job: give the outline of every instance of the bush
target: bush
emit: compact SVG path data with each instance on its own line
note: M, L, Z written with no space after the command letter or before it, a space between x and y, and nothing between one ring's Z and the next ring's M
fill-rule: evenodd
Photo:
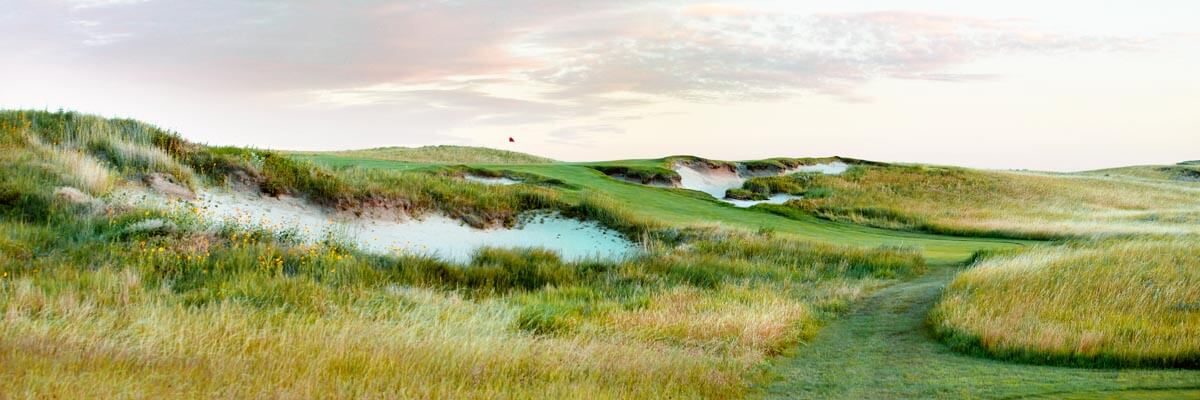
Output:
M736 188L734 189L728 189L725 196L726 198L738 200L766 200L769 196L746 189Z

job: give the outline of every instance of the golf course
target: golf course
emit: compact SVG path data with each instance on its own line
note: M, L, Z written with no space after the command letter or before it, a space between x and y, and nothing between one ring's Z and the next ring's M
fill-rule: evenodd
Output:
M1197 164L1138 166L1072 173L987 170L835 157L716 160L675 154L656 159L567 162L505 150L452 146L317 152L208 146L145 122L60 111L0 110L0 398L978 398L1159 399L1200 398L1200 187Z

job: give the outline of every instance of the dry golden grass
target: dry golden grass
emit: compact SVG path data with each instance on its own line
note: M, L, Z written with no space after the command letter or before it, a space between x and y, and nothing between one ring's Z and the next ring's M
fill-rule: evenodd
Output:
M1073 246L1041 247L1022 254L985 260L957 276L930 317L937 329L950 343L959 347L1022 360L1107 365L1157 365L1200 366L1200 241L1193 237L1147 238L1124 241L1104 241Z
M821 263L846 264L844 256L870 265L898 261L899 251L839 256L837 249L811 249L831 261L779 256L786 267L731 255L722 266L688 261L681 255L663 255L615 264L542 265L535 271L450 267L424 258L386 261L324 245L284 245L250 231L215 233L205 231L127 242L92 241L86 249L59 248L52 256L33 258L33 250L59 242L55 235L88 235L96 225L69 228L5 222L0 231L0 393L53 398L237 398L256 397L317 398L739 398L760 378L770 357L811 336L818 325L870 289L886 282L871 276L890 276L892 269L853 279ZM508 275L530 282L558 277L556 283L509 289L494 283ZM493 258L529 256L525 253L494 250ZM562 274L587 268L596 272L571 278ZM143 217L141 211L115 218ZM794 275L789 269L815 269Z
M992 235L1035 238L1151 234L1200 233L1200 187L1170 182L1114 177L974 170L926 166L887 166L883 167L859 167L844 176L814 176L806 178L808 188L829 189L824 197L805 199L795 204L809 211L828 218L891 228L922 230L963 235Z
M631 332L637 336L649 339L664 339L690 346L733 350L740 353L752 353L755 358L779 353L805 335L804 331L814 329L814 319L808 305L765 288L723 287L715 295L690 287L678 287L656 295L646 308L620 311L609 316L609 324Z
M67 149L54 149L47 152L52 155L46 158L53 162L65 181L69 182L75 186L96 195L101 195L110 192L116 184L116 178L109 168L94 157L78 151Z
M143 286L137 274L128 270L71 273L89 287L45 288L27 278L0 284L0 305L4 311L0 334L0 393L61 398L271 397L300 398L643 398L669 394L680 397L736 397L745 383L747 363L732 357L645 341L598 337L555 337L534 335L512 330L515 308L494 300L471 301L447 292L397 287L384 294L366 294L346 307L328 303L320 315L267 310L230 303L191 307L173 302L166 290ZM372 308L366 304L385 301L408 305L400 308Z

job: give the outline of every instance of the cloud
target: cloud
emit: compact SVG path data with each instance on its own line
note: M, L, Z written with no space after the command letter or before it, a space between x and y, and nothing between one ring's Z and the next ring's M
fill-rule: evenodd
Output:
M66 2L70 4L72 9L77 10L82 10L90 8L98 8L116 6L129 5L147 2L148 0L67 0Z
M585 118L634 119L649 105L667 101L709 102L760 101L808 95L833 96L850 102L868 99L857 90L873 80L890 78L956 82L996 79L997 72L960 72L955 67L993 56L1139 49L1150 43L1138 38L1069 35L1042 29L1028 21L976 18L909 12L798 14L716 3L574 2L519 0L499 2L481 0L382 2L343 2L328 0L273 2L162 0L78 0L62 2L15 0L14 12L0 16L0 48L31 64L74 65L102 76L123 76L178 87L246 95L272 94L309 108L388 107L410 115L447 119L446 126L466 124L521 124ZM568 139L571 127L559 135Z
M953 83L996 79L1003 75L993 72L951 72L955 67L990 57L1014 54L1062 54L1081 51L1133 50L1148 46L1147 39L1072 35L1047 31L1022 20L974 18L907 12L881 12L808 15L766 12L739 6L702 4L679 7L630 7L585 14L567 13L541 19L535 24L511 27L503 40L484 44L473 54L488 54L490 59L522 60L508 64L477 61L477 65L490 65L486 72L502 74L513 83L537 88L519 102L503 102L495 95L480 96L463 88L434 92L391 91L385 96L374 96L379 101L421 95L440 102L456 98L472 108L484 102L513 106L509 115L535 111L545 120L614 110L614 104L596 101L611 93L633 93L653 98L704 102L761 101L813 94L834 96L853 103L870 99L855 90L873 80L889 78ZM444 75L433 73L395 77L393 81L423 84L444 82ZM635 107L653 102L644 99L625 105ZM512 118L494 118L498 123Z
M674 14L662 14L658 28L632 27L625 33L563 47L556 65L529 73L531 78L560 85L566 93L581 94L618 90L662 94L693 100L723 100L766 99L812 93L847 94L860 85L879 78L925 79L952 82L994 78L996 74L950 74L946 69L988 57L1016 53L1057 54L1078 51L1130 50L1145 46L1146 40L1112 37L1089 37L1050 33L1023 22L900 12L806 15L756 13L736 8L715 8L709 4L699 11L693 7Z

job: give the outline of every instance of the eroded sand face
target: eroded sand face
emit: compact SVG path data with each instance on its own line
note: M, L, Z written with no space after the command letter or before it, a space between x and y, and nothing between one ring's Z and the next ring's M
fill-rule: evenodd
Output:
M574 220L554 214L525 214L516 229L477 229L441 215L429 215L419 220L413 219L401 221L337 216L295 198L280 199L240 193L206 192L194 203L205 220L215 222L230 222L245 226L260 226L275 230L292 230L306 240L318 240L330 234L351 241L367 251L382 253L399 253L429 255L456 262L467 262L475 249L485 246L506 248L523 247L540 247L558 252L564 259L575 260L592 257L615 259L635 254L637 246L615 232L594 222Z
M718 199L742 208L746 208L758 204L782 204L792 199L798 199L803 197L786 194L775 194L766 200L737 200L724 198L727 190L742 187L747 178L744 173L737 172L722 168L699 168L684 164L677 164L673 170L681 176L680 187L682 188L704 192ZM834 162L802 166L782 172L778 175L786 175L796 173L820 173L830 175L837 175L846 171L851 166L839 160Z
M489 185L512 185L522 183L521 181L512 179L505 177L485 177L473 175L465 175L464 179L468 181Z
M759 204L783 204L790 200L804 198L801 196L794 195L779 193L781 194L775 194L764 200L748 200L722 199L722 200L740 208L747 208Z
M677 165L674 169L680 176L680 187L687 189L700 191L708 194L718 199L723 199L727 190L741 187L746 179L735 172L725 169L699 169L685 165Z
M784 174L798 173L803 172L816 173L820 173L828 175L838 175L845 172L850 166L844 162L838 161L833 161L835 162L827 163L802 166L787 171Z

